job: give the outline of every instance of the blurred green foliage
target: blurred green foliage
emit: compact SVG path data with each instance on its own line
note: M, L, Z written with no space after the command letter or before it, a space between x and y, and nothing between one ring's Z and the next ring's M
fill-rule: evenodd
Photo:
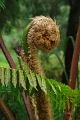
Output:
M60 62L56 55L53 53L57 53L59 56L64 66L64 43L65 45L67 27L69 11L70 11L70 7L67 1L59 0L20 0L0 0L0 32L2 33L3 39L12 57L16 64L18 63L16 54L13 49L14 46L18 46L21 45L22 34L23 34L24 29L30 21L30 17L31 18L38 15L50 16L51 17L54 19L56 19L57 23L60 27L60 33L61 35L60 42L57 48L53 51L49 53L43 53L40 51L38 51L39 56L41 60L41 63L44 69L45 73L48 78L52 78L58 80L56 81L61 81L61 76L63 71L63 67L62 67ZM12 94L10 91L7 93L6 94L5 89L1 90L0 88L0 95L8 106L17 120L28 120L27 116L25 112L25 107L24 109L23 102L21 96L22 95L16 96L15 95L15 90ZM9 66L1 50L0 51L0 66L5 66L9 67ZM59 114L55 108L54 113L55 111L54 117L55 115L55 120L62 120L63 115L63 111L60 111ZM14 113L15 110L16 114L16 116ZM53 106L54 108L54 104L53 102ZM80 76L79 77L80 79Z
M5 7L5 0L0 0L0 8L4 9Z

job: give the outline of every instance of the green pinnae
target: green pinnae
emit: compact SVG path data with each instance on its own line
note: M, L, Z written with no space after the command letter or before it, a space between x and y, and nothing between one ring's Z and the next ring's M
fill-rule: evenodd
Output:
M29 55L28 51L28 47L27 38L28 32L32 25L32 22L30 22L24 30L22 38L22 46L24 50L24 52L25 52L28 57Z

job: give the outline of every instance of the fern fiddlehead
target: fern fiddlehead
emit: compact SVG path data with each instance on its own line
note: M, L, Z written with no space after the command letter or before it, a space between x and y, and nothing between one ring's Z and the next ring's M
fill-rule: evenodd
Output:
M23 49L24 49L21 53L21 55L23 59L28 66L32 72L36 72L36 73L41 75L44 76L45 76L42 68L40 64L36 50L36 48L41 50L47 52L52 50L58 45L60 37L59 31L59 27L56 25L56 21L54 21L50 18L42 16L38 16L34 18L33 17L32 22L28 29L28 32L26 32L26 39L23 39ZM46 94L41 90L39 90L36 94L37 108L38 112L39 120L52 120L53 116L52 118L52 113L50 105L50 102L48 98L47 100ZM28 47L27 54L26 53L26 49L24 48ZM27 46L24 45L25 41L27 44ZM32 119L34 120L34 118Z

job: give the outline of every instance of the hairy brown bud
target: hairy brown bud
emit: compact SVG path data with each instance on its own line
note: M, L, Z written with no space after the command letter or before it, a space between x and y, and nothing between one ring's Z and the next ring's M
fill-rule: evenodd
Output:
M33 41L35 46L39 49L46 52L49 51L53 50L58 44L60 39L59 27L56 25L56 21L53 21L51 18L42 16L38 16L32 19L32 21L33 23L28 33L29 38L30 38L30 36Z

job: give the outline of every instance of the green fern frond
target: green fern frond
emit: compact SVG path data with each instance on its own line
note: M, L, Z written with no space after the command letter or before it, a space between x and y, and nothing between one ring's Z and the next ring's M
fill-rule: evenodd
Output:
M41 75L41 79L42 85L40 86L45 93L47 93L47 88L46 81Z
M75 105L77 104L77 100L80 96L80 91L78 90L73 90L68 86L56 81L52 79L49 79L45 77L42 77L41 75L34 73L33 73L27 69L25 70L18 69L14 69L8 68L0 67L0 81L2 84L2 86L6 86L7 87L10 82L14 87L15 90L16 86L20 86L19 87L21 86L22 89L25 90L25 91L27 94L26 90L27 91L33 92L29 90L31 90L35 89L36 90L40 89L44 91L44 92L50 96L54 96L55 97L51 100L55 101L56 106L59 110L62 109L64 110L65 108L66 102L68 103L68 107L70 107L70 102L72 102L74 106ZM34 89L30 89L31 88L32 88ZM28 85L28 89L27 87Z
M19 75L18 73L19 77L19 82L22 87L26 90L27 88L26 89L26 84L25 77L23 72L25 71L22 70L20 70L18 71Z
M17 82L17 78L16 80L17 76L17 70L13 69L12 72L12 82L15 88L16 88Z
M10 80L10 70L11 69L7 68L6 67L4 75L5 81L5 83L6 87L7 87Z
M39 86L41 90L42 89L46 94L47 92L47 88L45 79L40 75L36 74L36 78Z
M25 52L28 57L28 47L27 38L26 40L28 32L32 24L32 22L28 24L23 33L22 40L22 44Z
M0 79L3 86L5 83L5 82L4 75L5 77L4 72L5 68L1 67L0 68Z
M35 88L37 91L37 83L36 78L34 73L30 72L30 74L27 74L28 79L31 86Z

